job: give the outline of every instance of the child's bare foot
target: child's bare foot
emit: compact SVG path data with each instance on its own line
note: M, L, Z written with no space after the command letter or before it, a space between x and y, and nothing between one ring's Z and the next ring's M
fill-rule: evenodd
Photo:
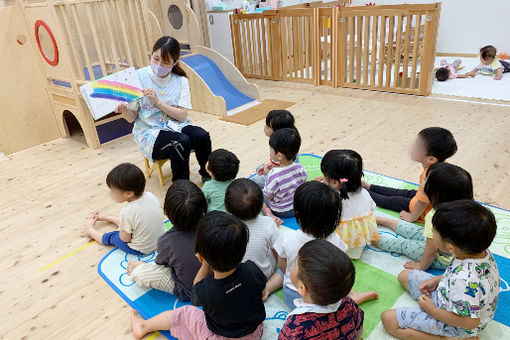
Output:
M131 320L133 332L136 338L139 339L143 338L147 333L147 331L145 327L145 320L134 310L132 310L131 316Z
M364 302L378 299L378 295L377 292L373 291L358 293L354 291L349 292L349 297L355 301L358 305Z
M362 180L361 183L362 187L367 190L370 190L370 186L372 186L367 182Z
M140 261L136 261L132 260L134 261L129 261L127 265L126 270L128 275L132 275L131 274L135 268L139 266L139 265L143 263Z
M93 214L93 215L89 217L86 219L85 228L85 232L88 236L93 237L92 235L94 230L95 230L95 227L94 227L97 220L97 218L96 214Z

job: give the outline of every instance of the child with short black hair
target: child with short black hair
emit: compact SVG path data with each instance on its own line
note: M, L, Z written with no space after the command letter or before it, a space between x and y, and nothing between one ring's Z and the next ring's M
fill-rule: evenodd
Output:
M263 331L263 322L266 316L262 296L266 278L259 268L251 261L241 263L245 253L249 235L248 227L239 219L221 211L211 211L201 219L197 228L195 249L197 258L202 264L200 269L194 281L194 285L192 289L191 300L194 306L184 306L170 311L166 311L146 321L133 310L131 318L134 335L139 338L152 331L159 330L169 330L174 337L180 339L212 339L239 338L245 340L257 340L261 338ZM195 308L202 305L203 309Z
M142 171L136 166L130 163L122 163L111 170L106 177L106 183L110 190L111 197L118 203L128 202L121 211L119 217L110 216L97 212L88 218L85 227L86 234L101 244L109 246L114 246L130 254L138 255L149 254L156 250L158 238L164 233L164 219L159 200L151 192L144 192L145 186L145 177ZM106 221L119 227L117 231L105 233L96 229L94 224L98 221Z
M503 73L510 72L510 63L503 60L499 60L496 58L497 52L496 48L491 45L486 45L480 49L480 64L471 71L464 75L474 77L479 73L483 75L491 76L494 75L494 80L501 80Z
M137 282L141 287L154 288L175 294L180 301L189 301L194 279L200 267L200 263L194 254L195 242L195 232L198 222L207 212L207 204L204 194L197 185L187 180L177 180L169 188L165 197L164 208L165 213L172 224L172 228L164 233L158 240L156 257L154 263L148 263L140 261L128 261L127 272L133 282Z
M294 300L301 297L290 279L290 272L295 263L299 249L307 242L314 239L325 239L343 251L347 250L347 246L334 231L340 219L342 209L341 200L338 193L324 183L314 181L301 184L296 191L294 198L294 204L296 219L301 229L281 233L274 247L278 255L278 264L280 269L268 282L266 286L265 296L266 298L277 289L281 287L283 278L283 286L284 300L291 309L295 309Z
M296 263L290 273L291 280L302 298L295 301L297 307L290 312L278 338L280 340L289 340L300 339L304 340L335 339L343 339L348 340L361 339L363 328L364 313L361 309L348 295L351 290L355 280L355 268L348 256L342 251L328 241L317 239L308 242L302 246L298 253Z
M460 200L446 203L438 208L432 220L433 226L433 240L439 248L455 255L455 256L443 275L435 277L425 272L416 270L403 270L397 278L410 293L413 298L418 300L419 307L406 307L389 310L382 313L381 318L387 332L400 339L414 339L427 337L427 339L462 338L478 338L479 334L493 318L497 307L500 279L495 259L488 249L496 234L497 224L494 216L490 210L471 200Z
M279 236L279 230L273 219L261 214L264 200L262 191L256 183L248 179L236 179L227 188L225 196L225 205L227 212L241 219L247 225L250 235L245 255L243 261L251 260L260 268L267 278L270 278L274 273L276 269L276 258L273 252L273 247Z
M431 165L439 162L443 162L454 155L457 150L457 144L452 134L449 130L439 127L429 127L420 131L411 150L411 159L422 164L424 170L420 176L419 186L418 190L412 190L398 189L370 184L363 182L363 186L370 194L377 206L387 209L400 212L400 219L410 222L423 222L425 215L429 212L431 208L429 200L423 191L424 182L427 170Z
M266 117L264 128L264 132L267 137L271 137L274 131L285 128L289 128L296 129L295 124L295 119L291 113L287 110L271 110ZM267 174L273 167L279 165L277 161L270 159L270 162L259 166L256 170L257 174L249 178L258 184L260 188L264 187Z
M339 192L342 199L342 213L341 220L336 231L349 248L346 253L352 258L359 259L364 246L380 238L374 213L376 205L367 190L363 188L361 184L363 175L363 164L362 157L355 150L331 150L326 153L321 161L321 170L324 176L323 180L328 185Z
M266 180L263 190L265 203L264 211L264 215L274 218L277 223L282 223L279 218L294 217L293 202L294 194L299 185L307 181L307 174L303 166L295 162L301 143L301 139L298 130L289 128L284 128L274 132L271 136L269 142L271 159L277 160L280 165L271 169L268 174Z
M408 262L403 266L407 269L416 269L425 271L430 268L444 270L450 263L454 256L439 249L433 240L432 228L432 219L436 209L440 204L457 200L468 199L473 199L473 186L471 176L467 171L462 168L452 164L446 163L436 163L429 167L424 187L424 191L431 203L432 209L425 217L425 223L423 228L413 223L380 216L376 217L377 223L393 230L399 237L382 234L380 240L373 243L382 250L393 253L406 255L415 262Z
M204 192L208 206L209 211L215 210L226 211L224 202L226 189L237 176L239 168L239 160L236 155L229 151L224 149L217 149L211 153L211 154L206 165L206 169L212 179L204 183L202 190Z

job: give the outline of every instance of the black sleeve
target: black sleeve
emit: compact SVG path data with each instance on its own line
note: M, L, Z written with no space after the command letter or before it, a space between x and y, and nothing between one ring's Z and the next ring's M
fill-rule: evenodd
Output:
M253 277L255 284L262 290L266 287L267 279L263 272L260 269L255 263L250 260L249 260L245 262L246 265L249 269Z
M201 291L206 288L205 287L202 280L193 286L191 290L191 303L195 306L202 306L203 304L201 297Z
M166 243L164 238L165 234L159 238L157 246L158 253L155 260L155 264L162 265L170 267L170 255L168 251L167 247L165 247L165 243Z

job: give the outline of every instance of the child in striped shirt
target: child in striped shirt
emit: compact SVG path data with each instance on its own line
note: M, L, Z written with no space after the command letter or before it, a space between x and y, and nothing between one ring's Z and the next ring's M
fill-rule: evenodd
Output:
M282 224L281 218L294 217L293 203L294 195L297 188L307 180L307 175L303 166L295 162L301 143L301 139L299 133L296 129L285 128L275 131L271 136L269 142L271 159L275 160L280 164L269 171L263 190L265 205L263 211L265 215L273 218L277 224Z

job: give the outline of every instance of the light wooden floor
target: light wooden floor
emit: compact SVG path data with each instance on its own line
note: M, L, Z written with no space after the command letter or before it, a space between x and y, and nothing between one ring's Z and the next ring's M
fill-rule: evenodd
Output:
M29 339L132 338L129 321L129 308L97 274L96 265L109 249L94 243L45 270L40 270L90 242L82 231L85 216L97 210L116 215L122 207L110 200L104 180L109 170L120 162L132 162L143 168L142 158L129 135L98 150L90 150L83 144L72 139L61 139L12 155L12 159L0 163L1 202L0 207L0 237L2 241L0 265L2 274L0 289L1 315L0 337L7 339ZM510 209L510 174L510 109L503 107L444 101L410 96L278 82L258 81L264 98L273 98L298 102L290 109L297 119L297 125L303 138L302 151L321 155L331 148L353 148L362 154L366 169L416 182L422 169L408 158L409 148L418 130L430 126L443 126L453 131L459 145L459 152L451 161L467 169L474 178L476 199ZM263 132L263 120L248 127L222 122L217 117L192 112L193 121L211 132L214 148L229 148L242 160L239 176L249 175L258 164L268 160L268 141ZM162 199L167 188L160 187L156 178L148 179L147 189ZM192 160L193 180L198 181L196 161Z

